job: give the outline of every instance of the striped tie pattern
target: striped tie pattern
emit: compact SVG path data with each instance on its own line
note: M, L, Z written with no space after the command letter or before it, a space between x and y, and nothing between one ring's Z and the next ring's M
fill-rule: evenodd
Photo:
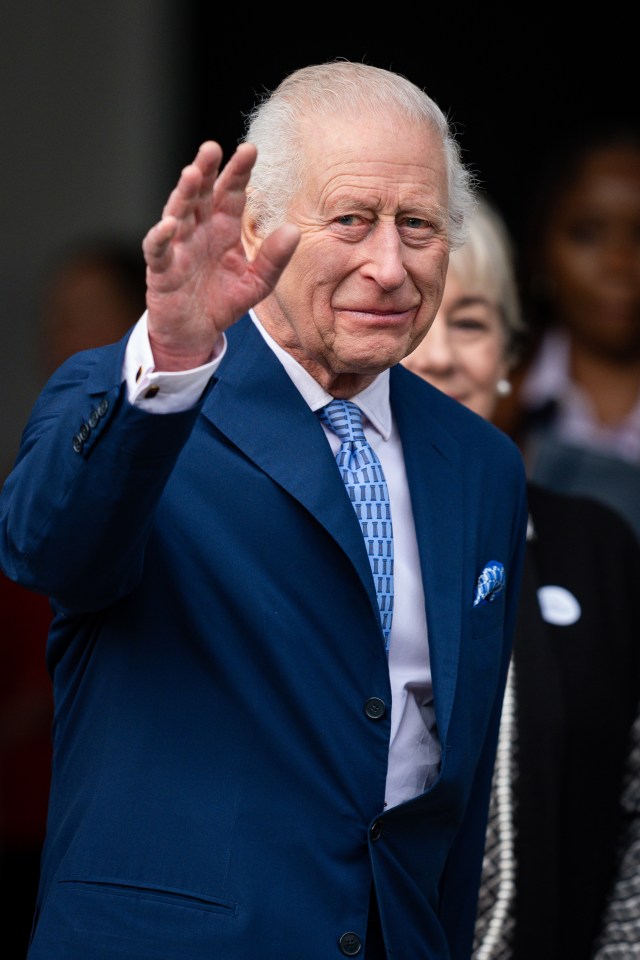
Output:
M390 503L386 481L380 461L365 437L361 411L356 404L349 400L334 399L319 412L320 419L337 435L341 442L336 461L350 499L360 523L370 563L377 595L385 647L388 651L393 609L393 538Z

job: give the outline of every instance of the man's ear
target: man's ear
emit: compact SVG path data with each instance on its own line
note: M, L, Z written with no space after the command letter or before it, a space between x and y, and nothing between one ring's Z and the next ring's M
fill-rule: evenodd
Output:
M256 223L247 207L245 207L242 217L241 226L241 238L247 260L252 261L255 257L262 243L262 237L259 236L256 230Z

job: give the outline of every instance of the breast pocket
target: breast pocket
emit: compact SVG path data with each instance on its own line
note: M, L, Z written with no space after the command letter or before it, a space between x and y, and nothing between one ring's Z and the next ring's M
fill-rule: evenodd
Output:
M505 611L504 594L500 593L493 599L479 604L471 608L470 617L472 634L476 637L481 638L494 633L502 633L504 626L504 617Z

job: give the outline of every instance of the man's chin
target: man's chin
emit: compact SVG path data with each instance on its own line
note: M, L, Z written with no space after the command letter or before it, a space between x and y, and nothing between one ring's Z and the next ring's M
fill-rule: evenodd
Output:
M388 333L369 333L351 337L349 344L345 343L342 349L335 351L336 358L343 365L345 371L349 370L354 373L374 375L381 372L398 363L410 352L408 339L405 335L399 336Z

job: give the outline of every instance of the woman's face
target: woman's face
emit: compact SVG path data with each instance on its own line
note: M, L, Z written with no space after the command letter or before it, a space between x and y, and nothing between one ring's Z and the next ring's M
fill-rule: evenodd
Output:
M570 186L560 197L546 224L542 254L542 271L547 280L556 318L585 348L613 359L625 358L640 351L640 150L632 147L601 147L584 160Z
M491 419L496 405L498 380L506 376L508 371L506 359L506 335L500 309L494 292L482 281L465 279L465 271L456 268L455 252L451 258L442 301L432 326L417 348L402 361L406 367L485 418Z

